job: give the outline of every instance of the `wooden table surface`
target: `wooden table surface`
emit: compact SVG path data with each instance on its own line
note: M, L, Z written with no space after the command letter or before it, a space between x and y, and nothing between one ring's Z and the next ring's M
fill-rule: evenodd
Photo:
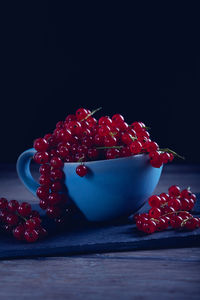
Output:
M200 291L200 248L182 248L178 249L170 249L122 252L87 255L52 257L41 257L30 259L0 260L0 299L13 299L17 300L28 299L56 299L89 299L93 300L104 299L166 299L199 299ZM182 188L190 186L193 192L200 193L200 166L176 165L173 164L165 167L159 183L156 189L155 193L166 192L168 187L173 184L177 184ZM29 201L33 203L37 201L23 186L17 178L16 172L12 165L0 165L0 196L4 196L10 199L12 198L23 201Z

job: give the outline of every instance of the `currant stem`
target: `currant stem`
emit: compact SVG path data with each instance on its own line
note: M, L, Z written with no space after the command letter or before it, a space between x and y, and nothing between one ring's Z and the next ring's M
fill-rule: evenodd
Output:
M83 163L84 156L83 156L79 158L78 163L79 161L82 165Z
M160 217L166 216L172 214L177 214L181 212L186 212L184 211L178 210L180 211L170 212L165 214ZM159 220L154 218L151 218L151 220L152 220L159 223ZM188 220L190 218L189 216Z
M182 221L181 226L182 227L186 224L188 220L192 219L194 217L190 217L186 218L186 219Z
M172 153L173 155L178 157L179 158L184 160L185 158L182 156L178 154L172 150L168 148L162 148L161 150L161 148L158 150L165 152Z
M22 216L16 211L16 215L22 219L26 222L28 220L26 218Z
M137 137L133 137L131 134L130 136L132 140L133 141L137 140Z
M101 107L98 108L94 110L84 118L81 120L81 122L88 119L88 118L103 108Z

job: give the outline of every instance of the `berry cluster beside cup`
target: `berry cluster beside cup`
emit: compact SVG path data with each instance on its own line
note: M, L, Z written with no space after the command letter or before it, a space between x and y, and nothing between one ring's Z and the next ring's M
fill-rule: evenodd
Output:
M126 123L123 116L119 114L114 114L111 119L109 116L102 116L97 121L93 116L99 109L92 111L80 107L75 114L71 114L66 117L64 121L59 121L52 133L48 133L43 137L37 138L34 142L34 147L37 152L34 156L35 162L41 165L40 170L41 175L39 180L40 186L37 191L37 195L40 200L40 207L45 210L48 216L57 220L61 217L66 217L65 208L67 207L68 199L62 192L64 175L63 169L64 163L79 162L76 171L77 175L83 177L89 172L88 167L83 163L87 161L113 159L132 156L140 154L147 154L149 157L149 162L153 167L158 168L167 163L172 161L175 156L180 156L168 148L162 149L159 148L158 144L150 139L150 135L145 124L141 122L134 122L129 125Z
M26 202L22 202L21 204L16 200L11 200L9 201L5 198L0 198L0 230L5 233L12 234L17 240L30 242L34 242L45 237L47 233L46 229L42 227L42 222L40 216L38 212L32 209L30 204Z
M138 230L142 231L145 233L150 234L156 231L162 231L166 229L170 226L175 229L182 229L193 230L200 227L200 218L192 216L191 211L193 209L196 199L196 195L191 192L190 188L181 190L178 186L174 185L168 189L168 193L162 193L159 195L152 195L148 200L149 204L151 208L148 213L136 214L134 216Z

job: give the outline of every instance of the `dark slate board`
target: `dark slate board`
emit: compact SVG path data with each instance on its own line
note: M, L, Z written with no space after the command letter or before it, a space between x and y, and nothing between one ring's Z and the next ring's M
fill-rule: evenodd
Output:
M86 222L79 214L76 219L75 225L69 224L68 230L59 233L54 231L51 223L47 219L43 218L46 223L46 227L50 230L50 234L46 240L32 244L15 241L12 237L0 236L0 259L39 256L66 255L93 253L136 250L143 249L153 249L168 248L181 247L200 246L200 228L193 231L177 231L170 229L163 232L157 232L151 235L146 235L137 231L135 224L129 219L117 221L110 223L99 224ZM200 193L193 212L196 216L200 216ZM145 205L140 211L147 211L149 205Z

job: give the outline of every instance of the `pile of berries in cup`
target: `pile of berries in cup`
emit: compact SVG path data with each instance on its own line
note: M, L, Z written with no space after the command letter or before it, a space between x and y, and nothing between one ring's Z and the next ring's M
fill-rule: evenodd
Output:
M193 208L196 200L196 195L191 192L190 188L184 189L181 191L179 187L174 185L168 189L168 193L162 193L159 195L153 195L147 200L151 208L148 213L136 214L134 216L138 230L143 232L147 234L151 234L157 231L161 231L165 230L169 227L176 229L180 229L193 230L200 227L200 218L195 217L190 213Z
M43 137L37 138L34 142L34 147L37 152L34 156L34 161L40 165L40 176L39 180L40 186L37 191L37 195L40 200L40 207L45 210L48 216L60 222L60 218L66 217L66 209L68 201L67 197L63 192L63 186L64 174L63 170L64 163L78 162L76 170L77 176L83 177L87 175L89 168L83 163L87 161L113 159L132 156L140 154L147 154L149 157L149 162L153 167L158 168L167 163L172 161L175 156L180 156L168 148L162 149L159 148L158 144L150 139L150 135L145 124L141 122L134 122L130 125L126 123L122 115L116 114L111 117L107 116L101 116L98 120L92 116L100 109L92 111L80 107L75 113L67 116L64 121L59 121L52 133L48 133Z
M31 242L35 242L40 239L46 237L47 233L46 229L42 227L42 222L40 216L38 212L32 209L30 204L26 202L22 202L21 204L16 200L11 200L9 201L5 198L0 198L0 229L3 233L12 234L17 240Z

